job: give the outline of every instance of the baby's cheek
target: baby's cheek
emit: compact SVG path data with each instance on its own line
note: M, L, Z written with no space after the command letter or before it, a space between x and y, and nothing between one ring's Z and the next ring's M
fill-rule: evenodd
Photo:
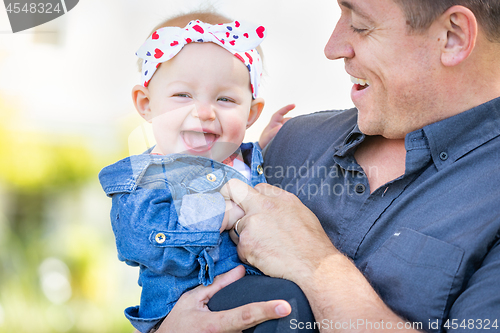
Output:
M241 143L245 134L246 128L246 123L242 123L241 121L234 121L234 122L227 124L224 128L224 135L230 142Z

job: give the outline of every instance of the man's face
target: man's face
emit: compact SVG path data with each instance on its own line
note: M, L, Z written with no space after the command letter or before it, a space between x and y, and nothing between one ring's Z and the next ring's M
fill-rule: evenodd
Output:
M408 33L405 15L400 7L392 0L339 0L341 16L333 33L325 48L325 54L330 59L344 58L346 72L353 77L353 85L351 95L353 102L359 111L358 123L361 130L367 135L382 135L391 139L403 138L407 133L433 122L438 105L433 95L439 83L435 73L440 60L439 48L434 46L438 44L438 37L432 38L431 30L420 33Z

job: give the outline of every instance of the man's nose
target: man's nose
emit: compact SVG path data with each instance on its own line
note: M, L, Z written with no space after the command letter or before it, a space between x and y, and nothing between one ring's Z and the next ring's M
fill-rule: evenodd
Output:
M328 59L332 60L344 58L346 59L353 58L355 54L354 49L351 43L351 40L353 32L350 29L349 23L345 18L341 17L338 22L324 49L324 53Z

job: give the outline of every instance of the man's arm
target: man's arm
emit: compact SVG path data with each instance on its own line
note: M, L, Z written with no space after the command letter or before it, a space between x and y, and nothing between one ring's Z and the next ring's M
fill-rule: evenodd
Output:
M285 301L280 300L248 304L228 311L212 312L208 309L207 304L210 298L221 289L245 275L245 270L243 266L239 266L232 270L215 278L214 283L208 286L200 286L190 291L183 294L157 331L157 333L168 333L172 332L179 333L190 333L194 332L201 333L227 333L240 332L268 320L284 317L290 314L291 310L290 305Z
M241 182L231 181L227 185L231 191L223 192L244 209L245 217L240 221L238 230L240 234L238 252L242 259L270 276L283 278L293 281L303 290L310 302L313 312L322 332L340 331L345 332L366 332L366 326L357 325L360 321L377 323L382 333L384 328L393 328L386 331L393 331L395 327L402 327L398 332L413 332L413 330L405 330L404 320L388 308L354 264L333 246L315 215L292 194L267 184L259 184L253 189Z

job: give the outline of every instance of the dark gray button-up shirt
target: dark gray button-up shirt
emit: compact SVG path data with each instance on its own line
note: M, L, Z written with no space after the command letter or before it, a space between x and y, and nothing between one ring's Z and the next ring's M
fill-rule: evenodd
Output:
M397 313L409 321L422 324L421 329L434 332L449 331L477 332L489 327L489 331L498 331L500 323L500 97L489 102L450 118L430 125L408 134L405 139L407 153L405 174L370 193L367 178L354 157L354 152L365 136L357 129L357 111L353 109L344 111L326 111L298 117L287 122L267 150L265 158L265 174L269 183L285 189L297 195L318 217L334 245L353 260L385 302Z

